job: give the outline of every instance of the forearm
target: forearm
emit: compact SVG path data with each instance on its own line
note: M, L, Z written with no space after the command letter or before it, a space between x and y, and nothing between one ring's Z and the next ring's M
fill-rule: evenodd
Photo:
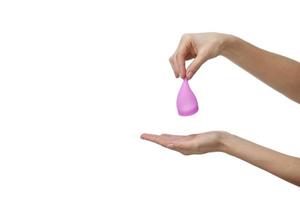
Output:
M229 36L222 54L224 56L236 64L273 88L278 91L285 95L296 102L300 103L300 63L286 57L272 53L256 47L246 42L241 39L234 36Z
M254 165L275 175L283 179L296 185L300 186L300 159L295 157L289 156L275 151L256 144L236 136L229 134L223 134L221 138L221 147L220 151L228 154L243 160Z

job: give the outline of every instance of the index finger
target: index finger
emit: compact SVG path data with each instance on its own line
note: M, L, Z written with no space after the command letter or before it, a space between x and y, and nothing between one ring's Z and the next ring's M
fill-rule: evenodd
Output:
M186 74L185 59L185 53L181 50L177 52L176 53L174 57L175 58L174 61L174 65L177 66L177 67L179 70L181 78L185 78Z
M163 146L166 147L167 145L163 138L162 137L158 135L152 134L143 133L141 136L141 139L147 140Z

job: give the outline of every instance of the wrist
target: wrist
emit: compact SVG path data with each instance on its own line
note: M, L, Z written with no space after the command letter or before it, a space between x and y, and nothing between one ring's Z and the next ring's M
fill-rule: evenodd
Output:
M222 56L227 57L228 57L228 56L234 49L235 44L238 42L238 38L236 36L228 34L224 34L223 39L223 45L222 45L223 47L220 53Z
M221 134L220 132L219 141L219 151L221 152L228 153L230 148L230 140L233 140L231 139L235 136L227 132L222 132Z

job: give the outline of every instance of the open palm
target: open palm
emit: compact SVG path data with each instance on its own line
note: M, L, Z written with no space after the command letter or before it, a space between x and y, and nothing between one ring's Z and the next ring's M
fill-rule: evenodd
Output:
M219 131L211 131L213 132L208 132L196 134L193 134L185 136L178 135L162 134L161 135L149 134L145 133L141 135L141 138L158 144L163 146L169 149L177 151L185 155L197 154L201 154L209 152L219 151L220 149L221 144L220 142L220 138L223 132Z

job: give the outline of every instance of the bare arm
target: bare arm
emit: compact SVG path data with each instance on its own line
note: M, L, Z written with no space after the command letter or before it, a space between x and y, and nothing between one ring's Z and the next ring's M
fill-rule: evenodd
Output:
M222 53L227 58L247 71L273 88L296 102L300 103L300 63L286 57L263 50L252 45L236 37L232 37L231 41L229 43Z
M250 163L277 176L281 178L298 186L300 186L300 159L292 156L286 155L276 151L267 148L256 144L241 138L230 134L224 134L221 140L222 146L221 151Z
M273 88L296 102L300 103L300 63L296 61L283 56L272 53L256 47L237 37L230 35L218 33L198 33L196 34L185 34L182 38L174 54L170 58L170 62L177 78L179 75L183 78L187 77L189 80L195 74L202 64L206 62L207 60L215 57L221 55L227 58ZM194 58L194 60L186 70L185 66L185 61Z
M164 134L160 135L146 134L141 135L142 139L148 140L154 142L172 150L177 151L185 155L200 154L211 152L223 152L243 160L275 175L285 180L298 186L300 186L300 158L289 156L256 144L226 132L216 131L212 132L209 132L184 136Z

